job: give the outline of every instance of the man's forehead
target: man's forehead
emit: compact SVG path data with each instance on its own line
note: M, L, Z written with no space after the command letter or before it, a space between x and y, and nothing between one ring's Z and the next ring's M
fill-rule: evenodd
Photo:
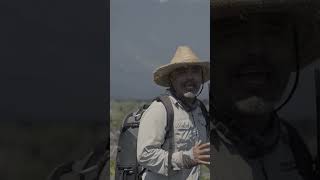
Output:
M187 66L183 66L175 69L174 71L178 71L193 70L201 70L201 67L197 65L185 65Z

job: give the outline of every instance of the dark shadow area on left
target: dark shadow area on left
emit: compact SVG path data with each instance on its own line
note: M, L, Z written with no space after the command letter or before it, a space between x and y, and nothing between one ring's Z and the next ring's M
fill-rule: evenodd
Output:
M81 0L73 0L43 1L39 0L25 1L20 0L12 1L6 0L0 2L0 20L1 24L0 33L0 85L0 176L2 180L41 180L46 179L50 172L61 163L82 158L99 143L109 138L109 123L107 118L109 113L109 56L109 26L106 0L85 1Z

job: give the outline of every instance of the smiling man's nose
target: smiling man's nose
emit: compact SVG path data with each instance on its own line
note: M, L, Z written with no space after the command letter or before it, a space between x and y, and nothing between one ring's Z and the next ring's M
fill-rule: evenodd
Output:
M186 76L188 80L195 78L193 77L194 75L190 69L186 72Z
M248 37L247 42L243 42L247 44L248 53L251 55L257 56L262 54L264 50L265 47L264 38L262 31L260 28L261 27L254 27L250 29L250 35Z

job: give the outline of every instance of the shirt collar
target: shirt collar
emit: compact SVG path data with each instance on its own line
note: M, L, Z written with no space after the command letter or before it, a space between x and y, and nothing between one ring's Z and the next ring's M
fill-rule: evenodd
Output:
M178 101L174 95L168 90L167 91L167 95L168 95L173 98L171 98L173 104L177 107L179 107L186 110L184 106L185 105L182 105L180 101ZM197 98L196 100L195 105L197 107L199 106L199 102ZM195 110L196 108L192 109Z

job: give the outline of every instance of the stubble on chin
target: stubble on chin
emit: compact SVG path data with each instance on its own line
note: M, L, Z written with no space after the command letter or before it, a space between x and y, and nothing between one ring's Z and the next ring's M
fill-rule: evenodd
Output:
M272 112L273 110L274 103L272 102L267 101L260 97L254 96L250 97L245 99L239 100L235 103L235 110L242 114L253 115L260 115Z
M183 94L184 97L188 99L194 99L196 96L196 94L192 92L187 92Z

